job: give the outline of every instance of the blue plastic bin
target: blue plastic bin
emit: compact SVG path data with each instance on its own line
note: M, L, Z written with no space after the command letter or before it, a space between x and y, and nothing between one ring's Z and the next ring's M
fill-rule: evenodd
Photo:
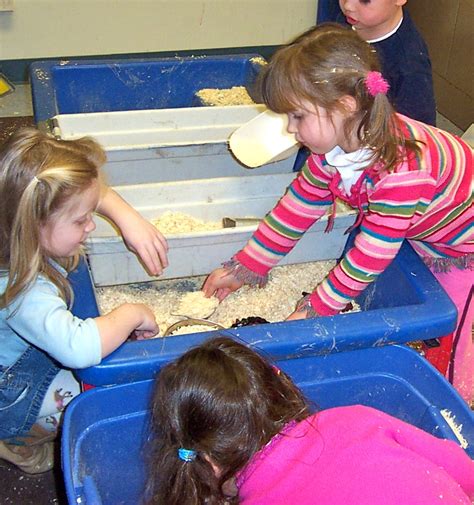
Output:
M226 89L235 86L243 86L252 94L255 80L265 61L263 57L257 54L183 57L148 59L72 60L66 61L54 60L34 62L30 68L30 76L34 116L37 123L51 118L59 114L67 114L190 107L203 105L195 95L197 91L206 88Z
M219 332L240 339L251 345L257 345L275 359L316 355L361 348L435 338L449 334L454 330L456 319L456 308L434 277L411 247L406 243L388 269L357 299L362 311L320 318L243 327ZM98 386L126 383L149 379L162 364L173 360L191 346L196 345L209 337L209 332L139 341L127 342L96 366L77 371L78 377L85 383ZM70 277L76 294L73 310L80 317L97 316L98 311L90 274L85 264ZM236 317L246 317L254 314L236 314Z
M438 437L459 441L439 411L447 408L458 424L462 424L461 434L469 444L466 450L470 456L474 456L474 415L452 387L432 366L410 348L396 345L324 355L281 360L276 364L291 375L312 402L321 409L343 405L362 404L374 407L415 425ZM145 481L144 443L147 439L148 408L153 380L90 390L73 400L66 411L62 439L62 464L68 499L71 504L103 505L134 504L140 503Z

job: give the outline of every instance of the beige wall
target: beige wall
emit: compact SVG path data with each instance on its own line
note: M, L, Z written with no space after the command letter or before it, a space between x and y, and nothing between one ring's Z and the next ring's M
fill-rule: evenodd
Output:
M287 42L293 37L316 22L317 0L61 0L14 0L14 12L0 12L0 59L9 60L50 57L153 52L269 45L278 45Z
M438 111L459 127L464 130L474 122L474 67L473 63L474 41L474 0L409 0L408 7L411 15L415 23L422 34L428 46L433 66L433 78L437 107Z

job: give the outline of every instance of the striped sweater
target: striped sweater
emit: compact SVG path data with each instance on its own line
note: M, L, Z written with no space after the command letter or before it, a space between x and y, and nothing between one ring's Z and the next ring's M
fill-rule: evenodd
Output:
M427 261L443 261L474 268L473 179L472 149L460 139L448 133L398 114L404 136L422 141L420 154L402 162L391 172L380 170L375 166L366 167L348 195L343 190L340 176L335 168L329 165L323 155L311 155L303 169L274 208L265 218L244 248L235 255L231 263L234 273L247 282L262 284L268 273L293 247L314 222L335 208L334 201L338 197L360 211L357 223L361 226L353 245L310 296L311 306L320 315L334 315L346 306L348 302L359 294L384 271L399 251L404 239L409 239L417 253Z

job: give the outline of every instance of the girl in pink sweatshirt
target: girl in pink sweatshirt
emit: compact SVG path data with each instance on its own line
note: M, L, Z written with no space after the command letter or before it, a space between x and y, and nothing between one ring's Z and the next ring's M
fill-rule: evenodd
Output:
M187 505L217 504L272 505L343 505L435 505L469 505L474 497L474 463L456 443L438 438L402 421L375 409L359 405L333 408L312 414L305 398L287 375L270 364L257 353L229 338L217 337L187 352L160 372L153 401L153 430L148 491L148 504Z

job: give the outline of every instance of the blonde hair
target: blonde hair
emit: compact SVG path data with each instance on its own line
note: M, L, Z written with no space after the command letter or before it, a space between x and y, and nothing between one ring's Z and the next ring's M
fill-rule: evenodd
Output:
M358 109L345 120L344 131L348 135L355 131L361 145L373 149L372 163L383 162L387 171L393 168L406 154L406 148L417 151L418 147L415 142L405 139L399 127L395 113L386 95L380 92L373 97L368 91L365 80L369 71L380 71L380 65L375 50L353 31L334 23L324 23L308 30L288 45L278 50L260 74L262 99L271 110L280 113L289 113L299 108L303 100L332 112L345 109L341 100L345 96L354 97Z
M33 128L24 128L12 134L0 149L0 267L8 271L8 280L6 290L0 297L0 308L6 307L34 281L39 274L43 274L57 286L61 295L66 301L70 301L70 288L67 280L50 264L48 256L40 245L40 228L59 211L70 197L87 189L94 180L100 180L100 167L105 163L106 157L100 145L91 138L83 138L76 140L58 140ZM71 270L77 263L79 254L72 258L54 258L67 270Z

